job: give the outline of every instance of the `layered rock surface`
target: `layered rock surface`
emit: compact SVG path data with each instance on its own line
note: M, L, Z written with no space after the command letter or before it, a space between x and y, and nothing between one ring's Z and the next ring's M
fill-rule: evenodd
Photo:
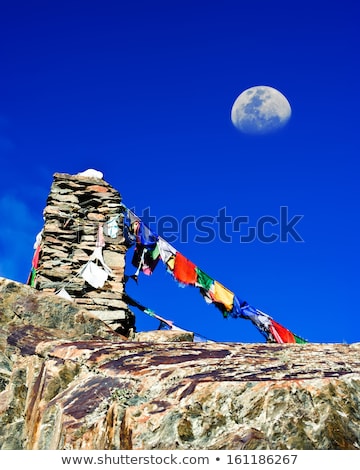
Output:
M0 279L0 449L9 449L303 449L360 449L360 344L283 344L195 343L173 331L158 333L151 340L151 333L129 339L118 334L90 312L51 293L45 293L6 279Z

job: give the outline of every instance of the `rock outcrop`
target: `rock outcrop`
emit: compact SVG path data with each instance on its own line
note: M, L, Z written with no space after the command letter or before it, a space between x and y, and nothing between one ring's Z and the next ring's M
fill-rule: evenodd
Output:
M282 344L197 343L175 331L163 332L152 341L151 335L128 338L116 332L95 315L78 304L6 279L0 279L0 449L170 449L360 449L360 344Z

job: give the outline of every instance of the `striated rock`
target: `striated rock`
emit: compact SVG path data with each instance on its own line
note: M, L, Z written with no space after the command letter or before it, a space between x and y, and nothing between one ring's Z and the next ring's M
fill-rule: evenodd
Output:
M14 281L0 278L0 306L1 346L2 350L6 347L12 334L21 336L21 331L38 331L45 335L45 339L63 338L74 339L91 339L95 338L110 339L115 338L116 341L127 338L118 334L90 311L82 309L75 304L50 293L39 292L30 287Z
M175 329L173 330L157 330L145 332L139 332L134 335L134 341L145 342L152 342L156 343L165 342L178 342L183 341L194 342L194 333L187 331L179 329Z
M180 331L137 333L129 339L118 334L98 318L74 303L9 280L0 279L0 449L246 449L360 449L360 344L281 344L193 343L191 333Z

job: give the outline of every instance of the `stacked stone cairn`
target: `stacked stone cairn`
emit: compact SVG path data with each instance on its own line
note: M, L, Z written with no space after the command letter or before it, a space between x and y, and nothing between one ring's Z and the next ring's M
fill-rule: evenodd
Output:
M94 314L119 333L128 337L135 325L135 318L124 299L125 277L124 273L126 252L128 247L125 241L123 227L123 209L120 193L103 180L102 174L94 169L75 175L55 173L54 178L43 214L44 218L44 227L37 238L40 250L34 285L36 289L65 297ZM103 234L101 251L104 261L111 272L101 288L94 288L79 274L94 252L99 240L99 233ZM109 235L106 229L108 222L115 219L119 229L117 233Z

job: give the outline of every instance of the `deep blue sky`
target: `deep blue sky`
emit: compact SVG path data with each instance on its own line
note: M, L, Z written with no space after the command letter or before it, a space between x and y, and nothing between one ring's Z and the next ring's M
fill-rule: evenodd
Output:
M35 236L42 227L42 213L55 171L74 174L92 167L103 172L106 180L122 193L124 203L140 214L147 206L156 217L215 216L224 206L229 217L248 216L253 226L261 216L279 217L280 206L288 207L289 216L304 215L296 228L304 241L239 243L239 234L228 229L233 243L224 243L217 235L212 243L194 243L195 230L191 230L189 243L173 242L176 248L214 278L294 332L313 342L359 342L359 164L358 111L360 106L359 83L359 3L354 0L340 1L187 1L23 1L12 0L1 4L0 25L1 62L0 137L2 180L0 195L0 275L25 283L30 268ZM216 307L206 305L195 288L179 288L160 264L151 278L141 276L139 285L129 284L129 293L164 317L175 321L178 325L218 341L263 342L263 337L246 320L224 320ZM231 105L244 89L256 85L267 85L279 89L291 103L292 116L286 127L271 135L247 136L234 129L230 119ZM137 311L138 330L157 328L158 324Z

